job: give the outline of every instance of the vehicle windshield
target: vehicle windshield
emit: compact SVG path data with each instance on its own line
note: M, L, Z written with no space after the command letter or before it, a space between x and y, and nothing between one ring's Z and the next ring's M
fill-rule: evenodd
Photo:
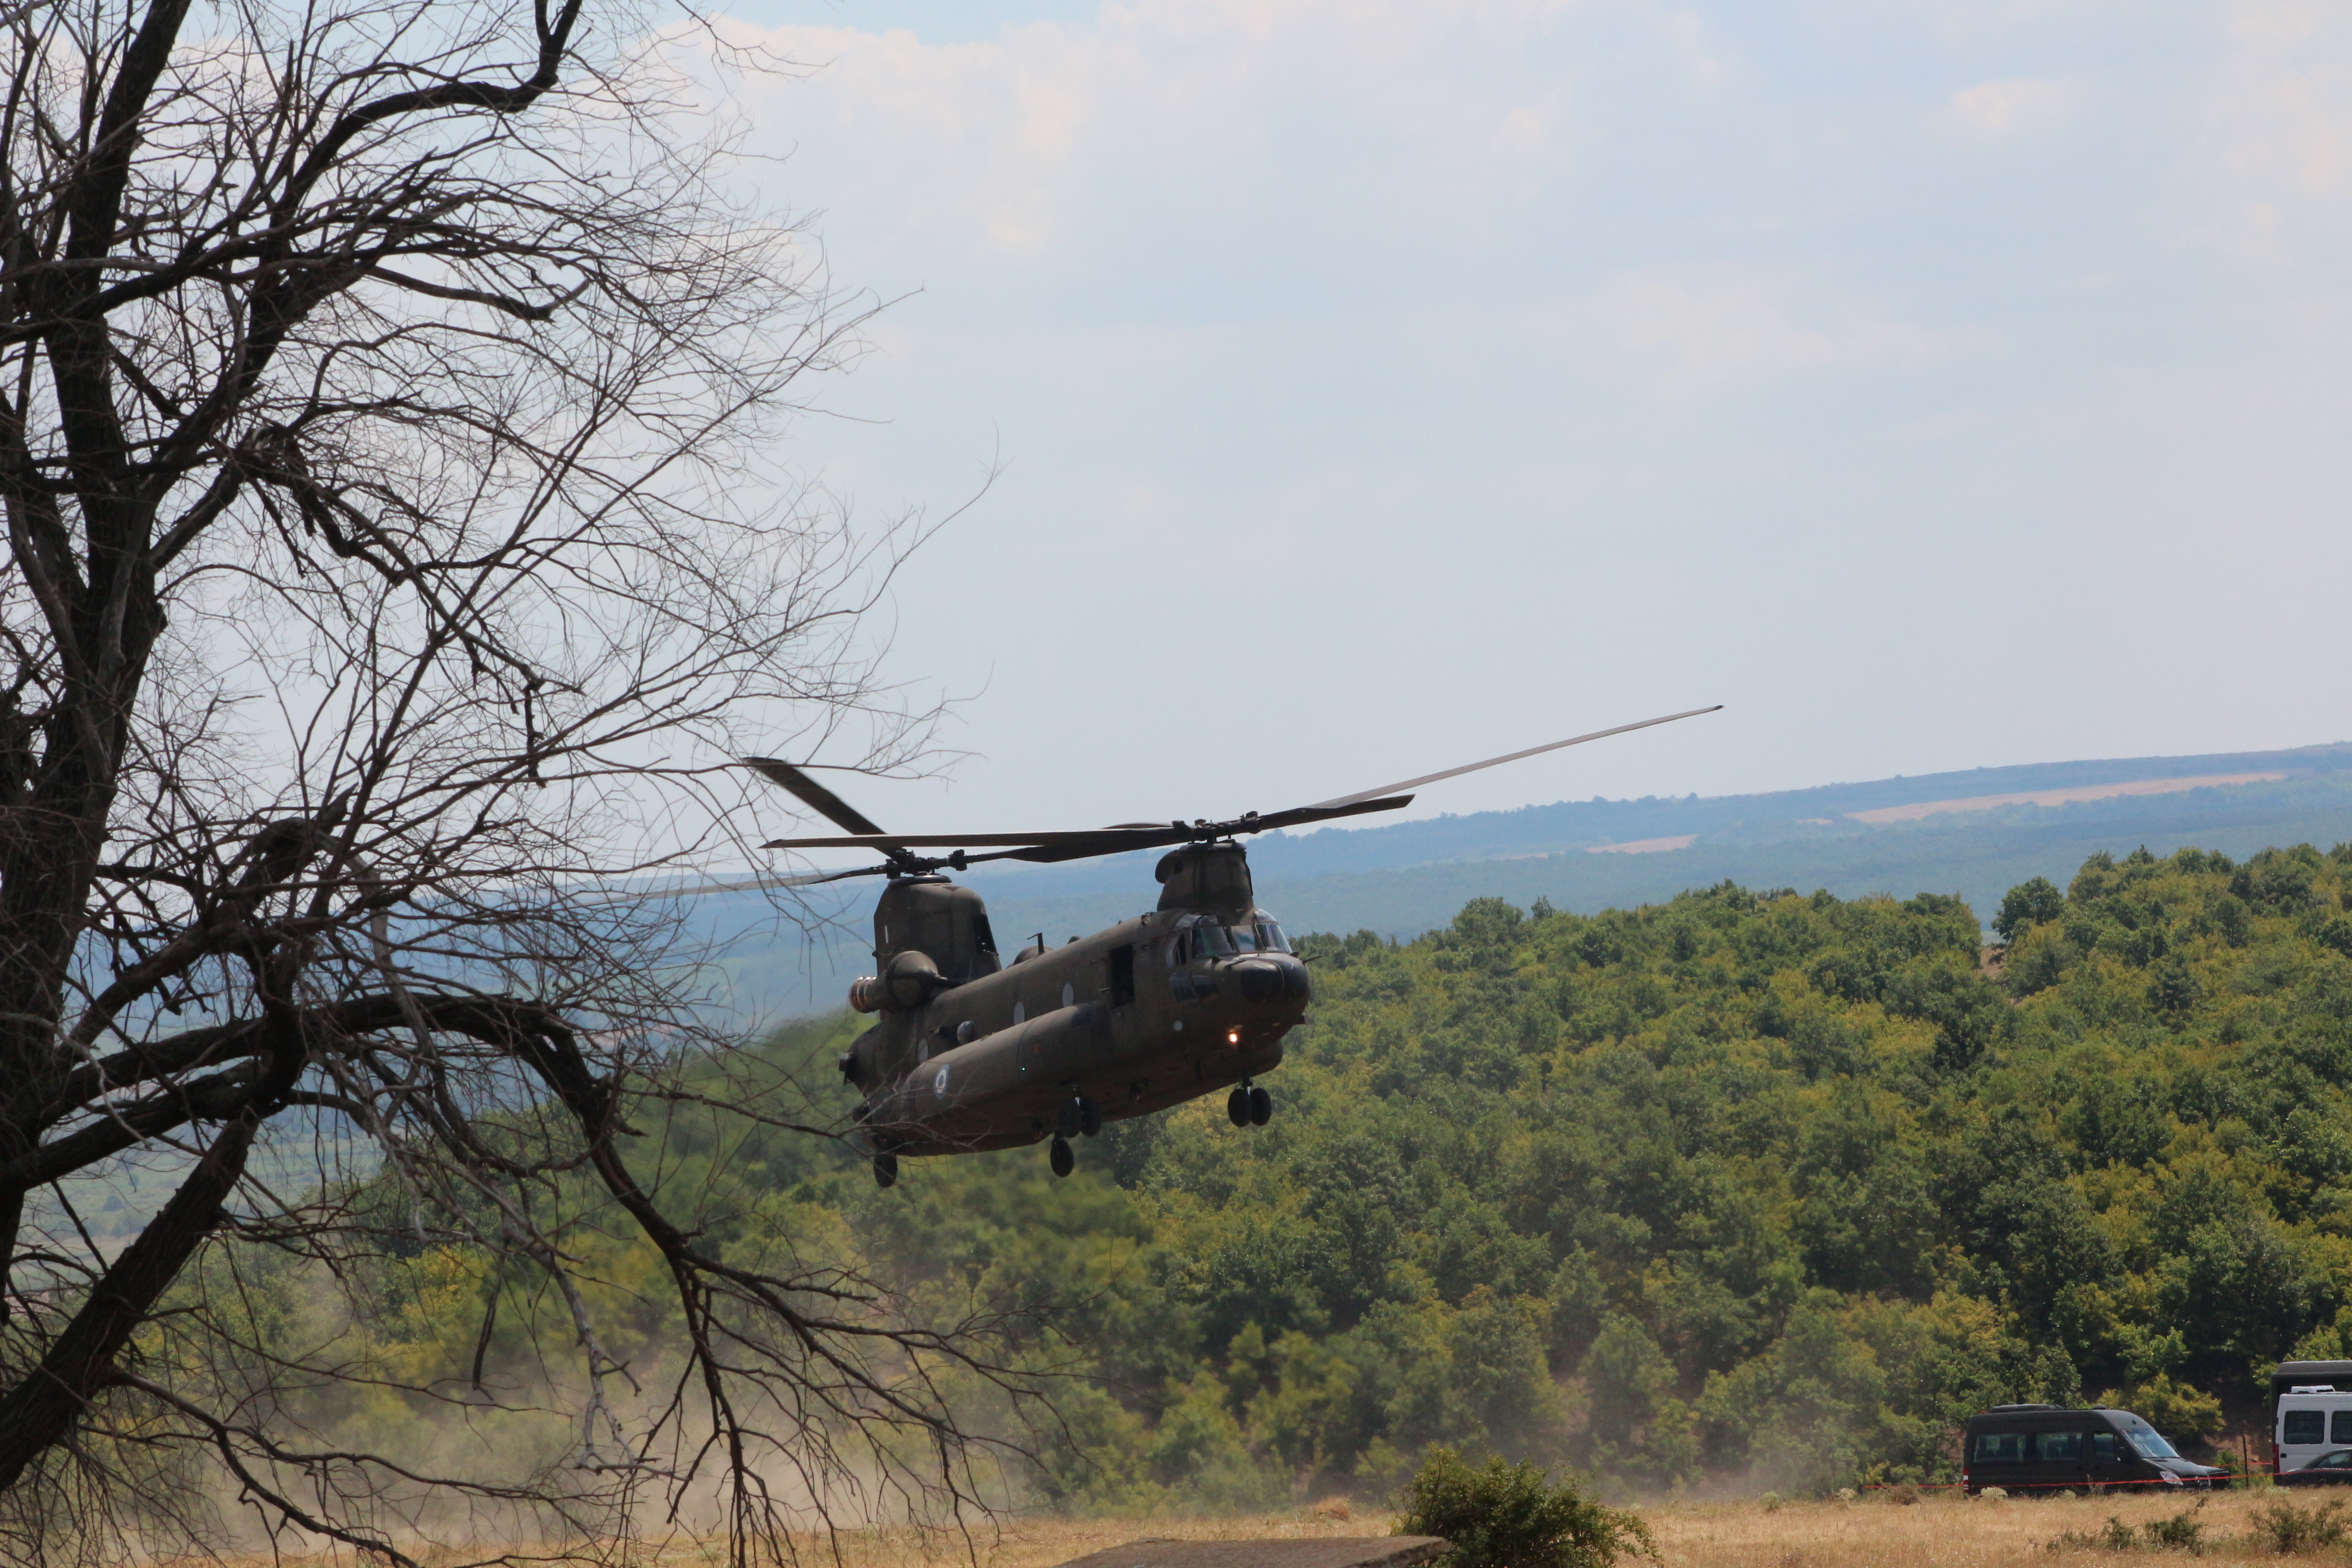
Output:
M2179 1454L2166 1439L2143 1419L2133 1415L2116 1418L2135 1448L2145 1458L2152 1459L2179 1458Z
M1268 952L1291 952L1291 948L1279 925L1271 920L1261 917L1256 922L1257 945L1261 951Z

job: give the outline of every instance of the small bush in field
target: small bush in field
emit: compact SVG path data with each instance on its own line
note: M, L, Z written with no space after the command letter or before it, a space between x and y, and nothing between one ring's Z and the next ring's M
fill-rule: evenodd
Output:
M2107 1551L2126 1552L2137 1549L2138 1536L2135 1529L2111 1515L2104 1529L2097 1531L2064 1531L2048 1543L2048 1550L2055 1552L2090 1551Z
M1622 1556L1657 1558L1656 1547L1646 1526L1633 1513L1611 1509L1585 1496L1571 1478L1551 1484L1548 1473L1528 1463L1508 1465L1497 1457L1477 1470L1464 1463L1453 1450L1436 1447L1404 1492L1397 1533L1440 1536L1453 1544L1447 1568L1609 1568Z
M2205 1500L2200 1499L2194 1506L2169 1518L2147 1521L2141 1526L2141 1532L2150 1546L2158 1549L2181 1551L2195 1554L2202 1552L2201 1537L2205 1526L2192 1517L2205 1507Z
M2201 1554L2203 1525L2191 1517L2205 1505L2201 1500L2195 1507L2168 1519L2153 1521L2136 1528L2111 1515L2102 1530L2089 1532L2065 1531L2049 1543L2049 1550L2055 1552L2101 1551L2120 1552L2147 1550L2182 1551L2193 1555Z
M2344 1504L2340 1499L2302 1509L2283 1498L2266 1503L2252 1516L2252 1543L2257 1549L2281 1554L2292 1554L2342 1543L2347 1533L2347 1521L2339 1516Z

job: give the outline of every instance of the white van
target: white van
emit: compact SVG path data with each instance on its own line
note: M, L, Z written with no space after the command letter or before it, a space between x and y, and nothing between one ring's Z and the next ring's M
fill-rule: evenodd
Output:
M2352 1447L2352 1379L2340 1388L2336 1384L2294 1384L2278 1396L2273 1434L2277 1454L2277 1473L2282 1475L2303 1469L2324 1454Z

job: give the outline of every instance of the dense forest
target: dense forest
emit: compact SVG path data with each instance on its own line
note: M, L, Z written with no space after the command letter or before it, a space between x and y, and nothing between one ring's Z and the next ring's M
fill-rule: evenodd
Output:
M2107 1398L2190 1440L2252 1419L2258 1378L2281 1355L2352 1352L2352 847L2093 858L2064 889L2036 879L2003 900L1989 954L1974 911L1949 896L1854 900L1726 886L1591 918L1480 899L1418 942L1308 937L1318 997L1278 1074L1272 1125L1236 1131L1215 1100L1105 1130L1066 1182L1048 1175L1042 1150L911 1163L896 1190L877 1191L852 1151L697 1104L646 1120L635 1159L737 1242L853 1256L941 1314L988 1313L1055 1389L1056 1415L1026 1484L1070 1509L1258 1506L1334 1490L1388 1495L1432 1445L1581 1466L1623 1494L1726 1486L1788 1490L1948 1474L1951 1428L1970 1411L2007 1398ZM479 1272L429 1249L388 1264L375 1354L481 1369ZM665 1326L625 1284L651 1266L617 1230L610 1240L614 1334L656 1362ZM794 1026L768 1047L775 1069L820 1080L854 1027L845 1018Z

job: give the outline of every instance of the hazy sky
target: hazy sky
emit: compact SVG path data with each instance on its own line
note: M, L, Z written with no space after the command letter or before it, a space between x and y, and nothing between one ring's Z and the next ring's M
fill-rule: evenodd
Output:
M952 782L855 790L890 826L1023 828L1278 808L1610 723L1720 700L1728 712L1461 781L1423 797L1432 813L1580 796L1737 792L2004 763L2285 746L2352 737L2345 685L2352 638L2352 5L2127 0L1742 5L1412 0L1142 0L1135 5L763 2L736 14L809 72L745 88L767 195L808 214L839 281L905 298L872 328L876 351L799 432L795 457L873 517L961 500L993 456L1003 476L901 578L895 672L963 692Z

